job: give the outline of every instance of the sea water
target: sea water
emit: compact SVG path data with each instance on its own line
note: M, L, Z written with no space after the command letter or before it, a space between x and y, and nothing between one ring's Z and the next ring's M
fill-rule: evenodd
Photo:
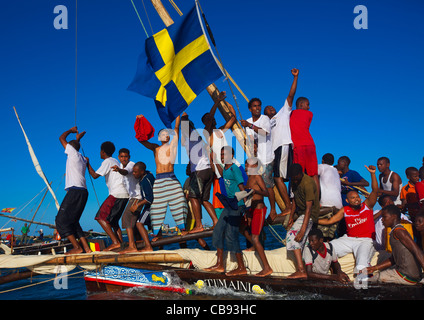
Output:
M266 296L235 291L230 288L215 288L201 289L193 288L194 294L188 295L149 289L137 288L129 288L120 292L113 292L95 293L87 294L85 284L83 277L83 270L77 268L69 272L66 277L59 278L54 275L40 275L6 284L0 285L0 299L3 300L255 300L268 299L284 300L325 299L325 297L304 292L286 294L269 292ZM280 240L285 239L285 229L281 226L272 226L278 235L270 231L268 227L264 227L265 233L264 246L267 251L285 246ZM189 248L200 248L196 240L186 242ZM179 249L179 244L172 244L164 247L168 250ZM240 242L242 249L246 247L246 239L240 235ZM211 249L214 250L210 238L205 238L206 241Z

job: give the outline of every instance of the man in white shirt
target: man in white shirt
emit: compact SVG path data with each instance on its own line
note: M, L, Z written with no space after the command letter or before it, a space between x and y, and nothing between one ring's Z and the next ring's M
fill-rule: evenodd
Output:
M218 220L218 219L213 206L209 201L212 184L213 183L214 173L210 165L209 154L206 149L206 145L196 130L193 123L189 120L186 112L184 112L181 117L182 123L182 143L185 147L190 160L190 168L189 191L188 195L195 220L195 225L191 231L186 230L183 234L187 232L192 233L200 232L204 230L201 217L201 208L203 205L211 218L214 226Z
M81 138L85 135L85 131L79 133L77 127L73 127L62 134L59 139L67 155L66 170L65 189L67 192L62 202L55 220L56 228L62 238L66 238L73 244L73 249L68 252L68 254L74 253L91 252L88 244L81 227L79 221L85 207L88 198L88 194L86 186L85 172L86 168L86 161L79 151ZM72 140L67 142L66 138L71 133L76 133L76 140ZM77 240L79 237L82 247Z
M271 126L270 119L266 116L261 114L261 107L262 103L260 99L254 98L249 101L248 106L251 113L252 117L247 120L241 120L241 125L246 128L247 141L248 145L247 147L254 151L256 157L258 158L262 165L262 176L269 194L269 200L271 209L270 212L270 216L273 220L277 214L276 213L275 204L274 183L272 175L273 171L274 152L273 152L271 136Z
M287 174L288 167L293 163L293 152L290 127L290 118L294 97L296 92L299 70L297 69L292 69L291 72L294 77L288 96L283 107L277 112L273 106L267 106L264 111L264 114L268 116L270 120L271 126L272 147L274 154L274 180L278 190L286 206L286 212L290 212L291 204L287 189L285 182L289 181Z
M320 203L321 209L320 218L329 218L338 212L343 207L341 195L341 183L339 174L337 170L333 165L334 161L334 157L331 153L327 153L322 158L322 164L318 164L318 172L320 187ZM325 240L331 240L334 236L338 223L328 226L319 225L318 227L323 233Z
M97 213L95 218L111 239L113 243L104 251L120 248L122 241L122 232L119 226L119 220L121 217L129 198L128 192L124 184L123 179L120 173L113 170L112 167L119 166L119 161L111 157L115 151L115 147L112 142L106 141L101 146L100 156L103 161L100 167L97 171L94 171L87 158L87 165L91 176L95 179L104 176L109 191L109 195L103 203Z

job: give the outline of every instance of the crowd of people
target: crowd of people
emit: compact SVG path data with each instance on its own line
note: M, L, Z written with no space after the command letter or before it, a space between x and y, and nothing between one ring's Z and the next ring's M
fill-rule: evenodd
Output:
M286 247L294 256L296 270L289 278L329 279L346 282L350 279L342 270L337 259L349 253L353 253L356 263L356 273L374 275L370 279L377 281L415 284L420 281L424 258L420 232L424 230L424 166L419 169L412 167L406 168L406 175L409 180L404 186L399 175L390 169L390 160L386 157L378 158L376 165L365 166L371 177L371 193L366 190L370 183L355 170L350 169L350 159L346 156L339 157L336 165L333 154L325 153L319 165L314 141L309 130L313 116L308 98L295 98L300 70L292 69L293 81L283 107L278 111L272 106L266 106L262 112L262 101L258 98L251 99L248 104L251 118L239 122L244 129L247 160L241 165L234 156L234 149L227 142L225 133L237 122L234 108L226 100L225 92L220 92L211 110L202 116L203 138L198 132L186 112L176 118L174 129L164 129L158 132L159 145L148 141L154 136L154 129L143 115L138 115L134 126L137 140L146 148L152 151L156 166L154 174L148 170L145 163L130 161L130 151L124 147L118 151L118 160L112 157L116 149L112 142L104 142L100 148L101 166L94 171L89 160L79 152L81 139L85 135L74 126L59 137L67 155L65 196L56 218L57 231L62 238L68 238L74 247L69 253L91 252L79 222L88 197L85 176L86 168L93 179L104 177L109 193L96 214L95 218L111 240L111 245L104 250L118 250L123 247L121 224L128 234L128 246L120 253L137 252L135 236L139 234L144 242L143 251L152 251L152 242L159 240L168 205L176 225L184 234L203 232L202 206L209 215L213 224L212 244L217 250L217 262L206 271L225 272L224 250L234 253L238 264L236 269L229 271L227 275L242 275L247 273L239 240L240 232L250 242L262 263L263 269L255 275L263 277L273 273L260 238L266 220L270 223L280 216L288 216ZM187 179L182 186L173 171L180 141L188 153ZM376 249L392 251L391 258L375 266L369 265ZM217 129L215 113L220 104L225 104L229 111L224 124ZM285 209L277 214L276 199L282 199ZM70 133L76 133L76 139L68 142L67 138ZM269 200L269 217L264 198ZM378 201L382 210L373 210ZM201 247L208 248L206 243L200 239ZM148 229L152 229L153 237L149 238ZM376 170L381 173L377 179Z

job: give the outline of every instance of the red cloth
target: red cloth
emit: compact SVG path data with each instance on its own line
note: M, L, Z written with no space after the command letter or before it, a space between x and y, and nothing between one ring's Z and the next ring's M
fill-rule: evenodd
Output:
M309 128L312 121L313 115L312 111L307 110L297 109L292 111L290 118L290 122L291 136L293 143L294 147L301 146L308 146L315 145L312 137L309 131Z
M252 215L251 227L251 231L252 235L260 235L261 232L264 225L267 208L265 207L261 209L255 209L251 208L250 211Z
M134 125L134 129L136 133L135 137L140 142L148 140L154 136L155 129L153 127L144 116L140 117L137 117Z
M347 234L349 237L370 238L375 239L375 228L373 216L373 210L369 209L363 201L359 210L355 210L349 206L344 206L344 218L346 223L347 229Z
M316 153L316 147L311 145L309 146L298 146L293 148L293 163L297 163L301 165L306 174L312 177L318 174L318 163Z
M419 198L419 201L424 201L424 181L420 181L415 184L415 188Z

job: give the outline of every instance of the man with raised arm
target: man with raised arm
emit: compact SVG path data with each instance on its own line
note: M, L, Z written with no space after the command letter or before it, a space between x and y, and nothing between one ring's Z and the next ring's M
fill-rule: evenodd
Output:
M363 203L358 192L353 190L348 192L346 198L348 205L339 210L335 215L328 219L320 219L317 224L326 225L331 225L338 222L344 218L346 222L347 234L341 237L331 241L332 244L338 257L342 257L349 253L353 253L356 261L355 272L358 273L365 268L369 267L374 253L373 238L375 238L375 226L374 221L373 208L377 201L378 191L378 184L376 176L376 167L370 165L369 167L365 166L371 175L372 183L372 191L368 197Z
M289 181L287 174L288 168L293 161L293 143L291 138L290 121L290 116L292 111L292 107L297 86L299 70L294 68L290 71L294 77L289 93L282 108L277 113L274 107L269 105L265 109L263 113L269 117L271 124L272 147L274 154L274 164L273 168L274 172L274 180L278 190L286 206L286 212L290 212L291 203L288 194L287 188L284 182Z
M225 134L227 130L231 129L236 121L235 111L232 105L226 101L226 91L221 91L218 95L217 99L209 112L204 114L201 119L204 126L204 136L208 137L208 141L210 149L210 160L215 173L212 196L213 197L212 204L217 215L218 218L224 208L223 205L215 194L221 192L221 188L219 182L221 176L217 168L212 164L215 164L223 166L220 155L222 148L228 145ZM230 119L223 125L216 129L217 122L216 124L215 115L216 111L220 102L224 100L229 109ZM241 167L237 160L233 159L237 166Z
M218 220L213 206L209 201L211 188L213 183L214 176L214 172L211 167L208 147L195 128L193 122L189 119L188 115L185 111L181 117L184 129L182 130L181 143L185 148L189 157L190 169L190 177L188 185L188 196L195 221L195 226L189 231L185 231L188 233L202 232L204 230L202 222L202 206L205 208L212 220L213 225L216 225Z
M299 97L296 101L296 109L292 111L290 118L290 124L291 136L293 143L293 162L301 165L305 173L313 178L317 186L319 192L318 163L316 153L316 147L312 136L310 132L310 126L313 118L313 114L310 110L310 100L304 97Z
M188 210L184 194L180 183L174 173L174 166L175 160L178 150L179 135L181 118L178 116L175 121L175 127L173 131L175 135L171 141L168 129L162 129L158 134L158 139L162 145L155 144L148 141L139 141L145 147L153 151L156 165L156 177L153 188L153 201L150 210L153 233L157 236L152 239L153 242L157 240L165 217L168 204L177 227L181 230L185 230L185 220ZM143 117L143 115L139 115L136 117Z
M81 227L79 221L85 207L88 198L88 194L86 185L85 172L87 164L86 160L79 151L81 138L85 135L85 131L79 133L76 126L62 133L59 139L67 155L65 189L67 192L62 202L55 220L56 227L58 232L62 238L66 237L73 245L73 249L68 252L68 254L74 253L91 252L88 244ZM76 133L76 139L68 142L66 137L72 133ZM77 240L79 237L81 246Z

